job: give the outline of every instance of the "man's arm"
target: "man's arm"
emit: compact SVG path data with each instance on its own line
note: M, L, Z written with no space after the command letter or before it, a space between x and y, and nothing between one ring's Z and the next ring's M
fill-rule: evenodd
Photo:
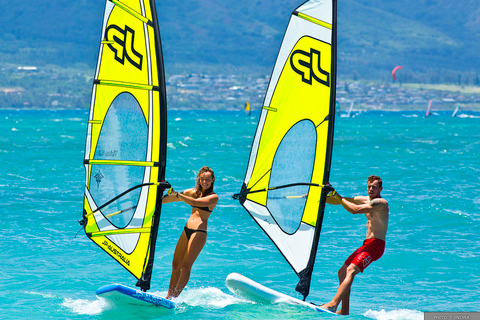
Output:
M366 197L359 196L352 198L341 197L338 193L335 198L337 199L347 211L353 214L362 214L375 212L385 210L387 206L386 201L382 198L378 198L370 200Z
M339 202L335 196L338 193L335 190L331 192L330 191L327 195L326 202L328 204L336 205L340 205L341 204L340 200Z

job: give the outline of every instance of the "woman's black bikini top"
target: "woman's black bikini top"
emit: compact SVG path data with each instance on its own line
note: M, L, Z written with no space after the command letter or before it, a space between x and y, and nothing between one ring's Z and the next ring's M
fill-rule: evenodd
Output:
M204 211L211 212L213 211L208 208L209 207L204 207L192 206L193 208L197 208Z

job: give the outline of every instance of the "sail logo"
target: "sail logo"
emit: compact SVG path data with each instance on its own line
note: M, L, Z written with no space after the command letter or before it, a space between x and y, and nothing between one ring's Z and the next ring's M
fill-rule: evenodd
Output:
M142 69L142 65L143 57L134 47L135 39L135 30L125 25L125 28L123 29L117 25L110 25L106 28L105 35L106 40L105 42L110 49L115 53L115 60L125 66L125 60L140 70Z
M97 188L99 188L99 185L104 177L100 170L98 170L98 171L94 176L95 180L97 184Z
M310 48L310 52L298 49L293 52L290 57L290 64L294 72L302 76L302 81L307 84L312 85L313 80L314 80L328 87L330 82L330 74L326 71L321 68L321 52L315 49Z
M110 245L108 241L105 240L101 243L113 254L111 255L116 256L121 260L127 265L130 266L130 260L126 257L112 245L111 244Z
M150 302L165 307L170 308L172 304L173 303L168 300L164 299L160 297L156 297L145 292L135 291L136 292L132 294L132 297L148 302Z
M110 157L115 158L119 153L119 151L117 150L98 150L96 154L101 157Z

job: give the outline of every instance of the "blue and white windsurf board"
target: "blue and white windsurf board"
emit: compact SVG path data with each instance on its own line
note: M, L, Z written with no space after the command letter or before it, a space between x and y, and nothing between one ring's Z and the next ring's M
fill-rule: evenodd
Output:
M168 309L172 309L176 307L175 302L153 294L145 292L119 284L114 284L110 285L106 285L96 290L96 295L116 305L121 304L130 304L146 306L158 306L163 307Z

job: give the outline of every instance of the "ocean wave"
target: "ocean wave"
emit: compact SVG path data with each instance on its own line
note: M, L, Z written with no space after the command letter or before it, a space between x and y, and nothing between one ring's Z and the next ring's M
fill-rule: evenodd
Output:
M71 310L72 312L83 315L96 315L109 308L108 304L103 300L98 299L93 301L86 300L82 299L76 299L66 298L61 305Z
M424 320L424 313L416 310L399 309L388 311L383 310L377 311L373 310L369 310L363 314L364 316L372 319L381 320Z
M204 308L222 309L227 306L246 302L246 300L237 297L229 294L225 293L219 289L214 287L205 287L207 288L202 288L185 290L177 299L176 302L182 304L182 303L192 307L196 307L200 306Z

